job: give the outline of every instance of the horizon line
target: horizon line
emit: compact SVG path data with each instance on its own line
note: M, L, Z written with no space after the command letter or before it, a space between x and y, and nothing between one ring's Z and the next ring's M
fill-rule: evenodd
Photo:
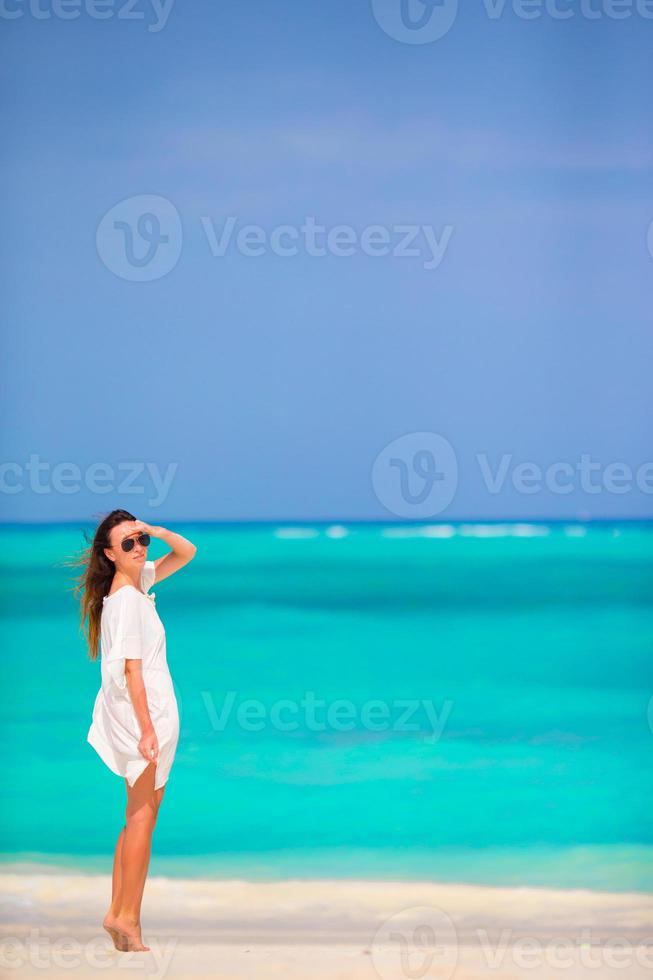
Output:
M226 527L261 526L336 526L340 525L355 526L421 526L470 524L477 525L498 525L502 524L519 525L527 524L542 525L634 524L653 524L653 516L629 517L583 517L575 516L567 518L519 518L515 517L497 518L452 518L412 519L390 518L386 519L372 518L355 518L277 519L251 519L247 518L226 520L224 519L166 518L167 523L198 525L220 525ZM20 526L27 527L92 525L100 522L90 517L60 520L0 520L0 528Z

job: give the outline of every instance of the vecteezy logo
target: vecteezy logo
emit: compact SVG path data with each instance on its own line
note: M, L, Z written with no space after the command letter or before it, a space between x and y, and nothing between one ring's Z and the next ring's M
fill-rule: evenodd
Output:
M432 43L447 34L456 20L458 9L458 0L371 0L374 17L386 34L398 41L410 44L421 44Z
M114 206L104 216L97 227L96 244L99 257L108 269L122 279L138 282L153 281L167 275L176 265L181 254L183 234L180 216L174 205L164 197L153 195L140 195L125 199Z
M394 980L436 977L440 980L449 980L455 972L458 959L458 940L456 928L451 918L440 908L426 906L405 909L387 919L376 932L371 945L372 963L381 980Z
M647 235L647 242L649 253L653 259L653 220L649 225Z
M405 435L395 440L385 447L375 459L372 470L372 484L377 498L389 511L398 516L416 519L430 518L442 512L453 499L457 488L458 476L457 458L451 444L442 436L429 432L419 432Z

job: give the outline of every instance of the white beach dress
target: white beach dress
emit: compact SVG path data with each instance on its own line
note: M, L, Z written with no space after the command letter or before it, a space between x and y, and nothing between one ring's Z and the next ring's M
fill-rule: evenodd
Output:
M125 678L125 659L142 658L142 671L150 714L159 745L154 788L158 789L167 782L174 758L179 736L179 714L171 675L167 664L165 631L155 607L155 593L148 593L156 575L154 561L146 561L141 571L141 591L130 585L121 587L114 593L104 597L101 619L101 686L95 701L87 739L112 772L126 778L131 788L149 763L138 750L141 732Z

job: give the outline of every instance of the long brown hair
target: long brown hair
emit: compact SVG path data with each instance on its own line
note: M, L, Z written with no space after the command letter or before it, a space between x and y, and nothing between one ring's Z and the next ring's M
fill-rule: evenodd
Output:
M97 527L92 539L84 532L87 547L71 559L62 563L74 567L82 566L83 570L78 578L73 590L74 597L80 600L80 629L87 641L89 657L94 661L99 655L100 627L104 596L108 594L115 572L115 565L104 553L105 548L111 548L110 533L115 526L125 521L136 521L135 516L125 510L115 509L105 516Z

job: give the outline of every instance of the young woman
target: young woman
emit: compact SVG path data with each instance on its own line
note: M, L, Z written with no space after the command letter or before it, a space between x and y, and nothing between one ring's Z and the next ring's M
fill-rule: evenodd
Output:
M90 659L96 660L101 649L101 687L96 698L87 739L110 769L125 779L127 798L125 822L115 846L111 904L103 923L118 950L125 951L148 951L141 938L140 909L150 857L152 835L179 738L178 709L166 656L165 630L155 607L155 593L149 593L151 586L178 571L194 557L197 548L185 538L162 527L147 525L125 510L114 510L103 519L79 562L85 566L75 593L81 597L81 623L88 643ZM152 562L146 558L151 537L161 538L173 550Z

